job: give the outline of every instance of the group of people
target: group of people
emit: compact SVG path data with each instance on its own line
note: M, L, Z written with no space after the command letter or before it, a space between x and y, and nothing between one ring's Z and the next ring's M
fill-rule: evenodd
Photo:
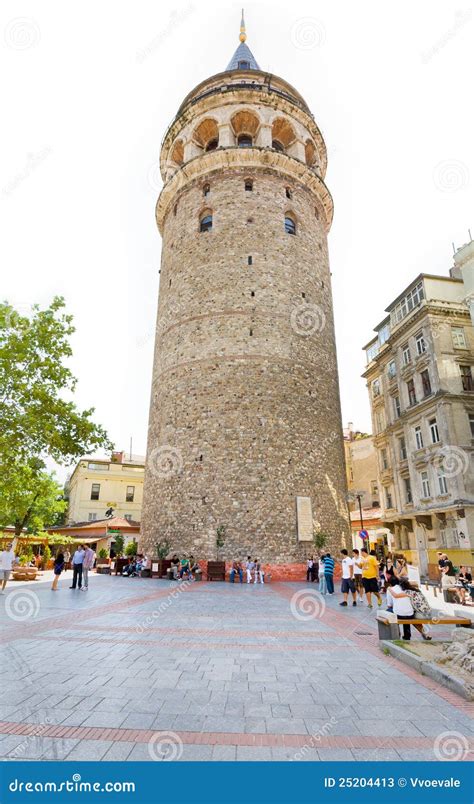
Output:
M468 568L464 566L460 566L458 572L449 558L446 553L438 552L438 565L441 587L443 591L448 591L450 596L457 602L466 606L468 595L474 602L474 588L472 579L472 575Z
M236 575L238 575L240 583L243 583L245 571L246 583L264 583L265 573L258 558L253 559L249 555L246 561L233 560L229 573L229 581L234 584Z
M89 545L82 544L77 547L73 555L71 564L73 572L72 584L70 589L77 589L84 591L88 591L89 573L94 566L96 555L94 551ZM54 562L54 577L51 589L57 592L59 577L67 566L64 553L60 552L56 556Z
M174 554L171 559L171 568L172 578L179 581L186 580L194 581L196 572L200 569L198 564L193 555L185 556L184 554L180 559L178 555Z
M136 577L141 575L142 571L149 569L149 562L147 557L143 554L138 554L134 556L130 556L128 562L123 569L121 575L129 577Z

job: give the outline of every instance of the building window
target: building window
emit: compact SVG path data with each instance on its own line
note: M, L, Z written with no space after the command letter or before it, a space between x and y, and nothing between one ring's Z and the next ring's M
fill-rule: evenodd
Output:
M401 414L401 407L400 400L399 396L397 396L393 398L393 403L395 418L400 418Z
M432 392L429 372L427 369L421 372L421 376L423 392L424 397L430 396Z
M404 478L405 496L405 500L407 504L409 504L413 502L412 492L411 487L411 483L409 478Z
M246 180L245 183L245 191L248 192L252 192L253 190L253 181L251 180Z
M285 216L284 222L285 228L286 233L293 235L297 234L296 233L296 225L295 221L292 217L288 216Z
M437 471L438 481L439 492L441 495L448 494L448 490L447 481L444 471L443 467L438 467Z
M90 512L92 513L88 513L88 520L89 522L96 521L97 517L97 513L96 513Z
M426 352L426 343L425 341L422 333L418 333L415 337L416 349L418 357Z
M431 497L430 490L430 485L428 475L429 474L425 471L421 473L422 493L422 497L426 499Z
M205 149L206 153L217 149L218 147L218 139L212 139L207 142Z
M126 493L126 502L133 502L134 500L135 486L127 486Z
M424 445L423 442L423 437L422 433L421 426L416 426L414 429L415 434L415 438L416 448L418 449L422 449Z
M386 507L389 509L393 508L393 502L391 490L388 488L385 489Z
M438 443L440 442L438 426L436 418L433 418L428 421L430 431L431 439L432 443Z
M380 396L381 391L380 382L380 381L381 380L377 379L372 382L372 394L373 398Z
M280 152L284 152L284 148L282 144L282 143L277 140L272 140L272 148Z
M292 197L292 193L290 189L290 188L287 187L285 193L286 191L286 198L291 199Z
M372 505L372 507L378 507L379 505L379 501L378 486L377 481L371 481L370 485L371 489Z
M415 388L414 381L415 380L411 379L406 383L407 387L409 400L409 404L410 406L415 405L417 401Z
M407 455L406 442L404 437L401 437L398 439L399 443L399 448L400 460L403 461L407 459Z
M386 470L389 468L388 457L386 448L382 448L380 453L381 457L381 464L382 470Z
M367 348L366 353L367 363L369 363L375 358L378 353L378 343L376 342L372 344Z
M474 440L474 414L469 414L469 422L471 434L471 438L473 438Z
M415 307L419 305L424 298L423 283L419 282L394 308L391 313L392 323L395 324L399 322L412 311Z
M243 61L238 61L238 69L241 70L249 70L250 68L250 62L245 60L241 60Z
M91 495L90 499L93 500L99 500L100 492L100 485L101 484L93 483L91 487Z
M132 514L128 513L126 514L124 514L124 518L129 522L133 521L132 520Z
M405 365L409 365L411 361L411 355L409 347L407 343L402 349L402 354L403 364Z
M385 324L378 332L378 342L381 347L389 338L390 336L390 329L389 324Z
M103 464L90 462L87 464L87 468L93 471L108 471L109 469L109 464Z
M466 343L464 331L463 327L451 327L452 340L454 348L461 349L466 349Z
M211 214L207 214L201 218L200 225L200 232L208 232L212 230L213 223L213 219Z
M396 375L396 360L391 360L388 365L387 372L389 379L393 379Z
M469 392L473 390L473 380L472 373L470 365L461 365L460 368L461 377L462 381L462 385L463 391Z
M203 196L206 197L210 194L210 184L205 184L203 187Z
M253 143L253 140L251 136L247 134L240 134L237 139L238 148L239 147L245 148L252 147Z

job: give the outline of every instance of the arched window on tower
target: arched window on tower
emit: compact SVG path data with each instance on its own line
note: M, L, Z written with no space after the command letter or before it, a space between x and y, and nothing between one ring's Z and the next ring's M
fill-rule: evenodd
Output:
M208 232L212 230L213 224L213 217L211 212L205 212L202 216L200 220L200 232Z
M203 196L206 197L210 194L210 184L206 183L203 187Z
M206 145L205 149L207 152L212 151L217 149L218 145L218 140L216 139L211 139Z
M253 190L253 181L249 179L245 180L245 191L248 192L252 192Z
M287 214L285 215L284 224L286 233L293 235L296 235L296 224L295 220L291 215Z
M238 147L246 148L247 147L252 147L253 143L253 140L251 136L247 134L240 134L237 139Z
M272 140L272 148L280 152L284 152L284 148L282 144L282 143L277 140Z

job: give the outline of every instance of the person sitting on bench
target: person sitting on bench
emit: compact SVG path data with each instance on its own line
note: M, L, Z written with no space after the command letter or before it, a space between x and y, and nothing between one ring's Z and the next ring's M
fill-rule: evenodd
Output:
M396 615L403 629L403 639L408 642L411 638L411 627L410 623L403 623L403 618L412 619L416 617L414 606L409 592L417 591L421 596L422 594L417 588L412 586L408 580L404 578L400 579L394 577L389 580L389 587L387 591L387 604ZM422 623L413 625L421 634L424 640L431 640L431 637L425 632Z
M240 561L233 561L232 564L229 575L229 581L234 584L234 579L236 574L238 574L241 583L243 583L243 571L242 566Z

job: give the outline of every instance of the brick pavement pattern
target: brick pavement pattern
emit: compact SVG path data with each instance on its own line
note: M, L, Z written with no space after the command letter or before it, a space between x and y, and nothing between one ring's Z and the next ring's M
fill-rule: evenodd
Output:
M321 601L313 585L283 583L270 585L192 584L93 575L88 594L69 590L67 577L61 581L60 593L52 593L46 584L11 586L0 600L1 642L0 758L6 759L79 760L95 759L126 760L329 760L472 759L474 746L473 705L379 651L374 613L361 606L340 610L338 594Z

